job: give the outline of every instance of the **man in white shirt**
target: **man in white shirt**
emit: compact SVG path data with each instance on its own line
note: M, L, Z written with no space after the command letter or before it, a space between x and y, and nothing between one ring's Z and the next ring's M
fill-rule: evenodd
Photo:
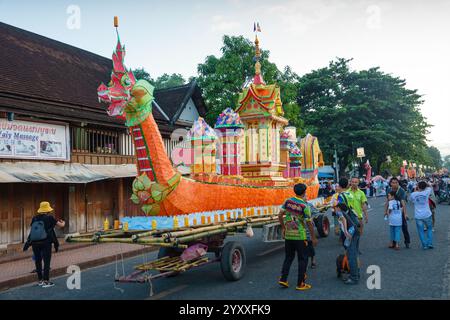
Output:
M415 219L418 232L421 243L424 250L429 249L433 249L432 220L432 214L429 203L429 198L433 190L425 181L420 181L417 186L415 191L411 194L410 199L413 202L415 211ZM425 226L427 230L425 236Z

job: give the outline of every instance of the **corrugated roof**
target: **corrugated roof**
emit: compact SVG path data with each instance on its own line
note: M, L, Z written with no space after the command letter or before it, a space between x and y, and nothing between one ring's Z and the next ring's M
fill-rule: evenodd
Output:
M98 102L97 88L101 82L109 83L112 66L112 60L79 48L6 24L0 22L0 41L1 45L0 58L0 111L10 111L71 121L90 122L98 124L124 127L124 122L114 117L109 117L106 113L107 105ZM177 119L172 119L180 114L183 108L191 96L195 101L196 105L200 105L199 110L200 115L204 115L206 109L197 84L193 82L182 86L158 90L154 92L156 101L170 121L154 105L153 116L161 123L175 123Z
M0 165L0 183L14 183L18 182L33 183L86 183L113 178L132 177L136 176L136 167L134 164L112 165L90 165L75 163L62 163L40 162L2 162Z

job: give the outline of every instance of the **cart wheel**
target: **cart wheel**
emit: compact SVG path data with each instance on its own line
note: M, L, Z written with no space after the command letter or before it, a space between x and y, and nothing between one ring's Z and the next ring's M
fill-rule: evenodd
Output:
M160 247L157 258L159 259L167 256L170 257L174 257L179 256L181 255L183 251L182 249L167 247ZM179 273L175 273L166 277L174 277L178 275L179 275Z
M327 237L329 233L330 225L329 220L327 216L323 214L320 214L322 215L318 215L314 220L314 223L317 229L318 233L320 237Z
M245 250L242 244L235 241L231 241L226 243L222 250L220 263L222 272L225 278L229 281L237 281L243 277L246 264L246 257Z

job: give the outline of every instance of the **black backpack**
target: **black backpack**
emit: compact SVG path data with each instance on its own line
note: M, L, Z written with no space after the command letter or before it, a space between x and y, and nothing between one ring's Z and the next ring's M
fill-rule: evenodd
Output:
M348 204L348 200L344 193L339 194L343 197L344 201L348 208L349 209L348 212L342 212L346 220L348 225L347 228L349 228L354 225L355 229L358 229L360 226L359 220L357 214L353 211L352 207Z
M30 236L30 242L33 243L37 242L41 242L47 239L48 235L47 230L46 232L44 221L40 220L36 220L32 223L31 227Z

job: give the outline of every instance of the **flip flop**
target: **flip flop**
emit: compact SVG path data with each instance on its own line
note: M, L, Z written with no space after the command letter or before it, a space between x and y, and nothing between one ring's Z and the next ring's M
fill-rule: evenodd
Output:
M304 283L302 284L304 285L298 286L297 285L296 290L303 291L311 289L312 287L311 285Z

